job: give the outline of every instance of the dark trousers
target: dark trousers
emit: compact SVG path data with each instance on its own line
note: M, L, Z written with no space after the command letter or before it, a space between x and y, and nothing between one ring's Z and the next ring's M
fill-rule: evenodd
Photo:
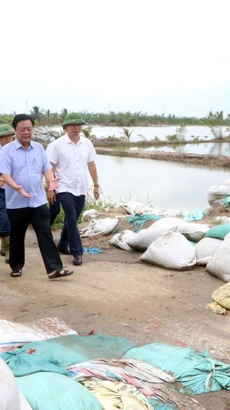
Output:
M65 214L65 222L61 234L60 240L58 246L59 249L66 249L69 244L69 248L73 256L79 256L83 254L83 249L81 240L77 225L77 222L80 215L84 208L85 202L85 195L75 196L70 193L60 193L56 195L61 204Z
M56 218L60 212L61 210L61 204L59 198L56 197L56 202L55 200L54 204L49 204L50 220L50 225L51 227ZM63 232L62 237L63 235L63 241L65 238L66 248L63 249L68 249L69 247L68 243L68 239L66 225L64 222L63 227Z
M5 202L5 190L1 188L0 191L0 237L5 237L10 235L10 224L9 219L7 213Z
M50 219L49 210L47 205L43 205L36 208L29 208L9 209L7 210L11 226L10 243L10 259L9 263L13 272L23 268L25 261L25 234L30 223L33 227L37 237L39 247L47 273L47 274L63 268L62 262L52 236L50 228Z

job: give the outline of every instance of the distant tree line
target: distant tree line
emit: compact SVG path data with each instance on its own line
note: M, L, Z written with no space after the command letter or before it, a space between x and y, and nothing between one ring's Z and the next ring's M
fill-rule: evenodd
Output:
M82 116L88 124L95 125L112 126L127 127L161 125L176 125L180 126L197 125L220 126L230 126L230 113L225 118L222 111L214 112L209 112L207 116L200 118L196 117L178 116L174 114L170 114L166 116L163 114L150 114L139 111L140 112L115 112L111 111L107 113L95 112L81 111ZM67 108L63 108L60 112L53 112L49 109L43 109L38 106L34 106L30 112L30 113L36 122L36 125L55 125L62 124L64 118L69 111ZM11 123L16 111L11 114L0 114L0 124L5 123Z

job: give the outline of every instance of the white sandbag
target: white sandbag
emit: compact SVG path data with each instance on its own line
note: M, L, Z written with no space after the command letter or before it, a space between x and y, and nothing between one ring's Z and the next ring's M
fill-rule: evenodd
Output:
M118 224L119 220L118 218L113 218L107 217L109 218L100 219L96 220L92 219L87 227L81 231L81 236L84 237L91 237L97 235L107 235L112 232L116 225Z
M16 380L12 372L8 366L0 356L0 410L32 410L26 399L23 394L19 390Z
M127 211L128 214L132 215L139 214L143 214L145 205L143 202L131 201L129 201L124 204L120 205Z
M29 404L27 400L21 391L20 392L20 410L32 410L32 408Z
M230 197L230 186L228 182L228 180L225 180L223 184L218 186L213 186L209 188L207 196L208 201L211 206L219 205L223 205L225 204L225 200L229 195Z
M67 335L72 334L77 334L77 332L72 329L64 322L56 318L44 318L31 322L27 324L15 323L10 321L4 320L0 320L0 352L4 352L24 345L29 342L32 342L44 340L55 337Z
M220 245L223 241L220 239L213 238L209 237L205 237L198 242L195 247L195 252L198 266L199 265L207 265L208 263L212 258L214 256Z
M131 250L131 249L127 242L128 239L136 235L133 231L128 230L124 230L123 232L117 233L110 239L109 243L114 246L127 251Z
M193 245L180 233L174 228L168 232L163 234L150 245L144 254L139 258L143 261L149 262L156 265L162 266L166 268L178 270L186 268L192 266L196 264L195 253L195 249Z
M230 282L230 233L228 233L223 240L215 254L209 263L207 264L206 269L209 273L221 279L226 282Z
M90 209L85 211L84 210L82 217L82 222L88 218L88 217L92 219L95 218L93 219L97 218L98 214L98 210L94 209Z
M132 248L138 250L146 250L152 242L158 238L163 234L167 232L172 228L177 227L180 225L184 225L186 223L185 221L178 218L172 218L174 217L170 218L163 218L153 223L149 228L143 229L137 233L133 236L129 237L127 240L128 245Z
M150 228L151 228L155 229L160 227L164 227L168 230L175 227L183 226L188 222L186 222L182 219L174 217L165 217L163 218L162 218L153 223Z
M178 231L181 233L189 240L196 242L200 241L204 236L205 234L210 228L207 224L202 224L189 222L185 222L184 226L183 224L182 224L178 226Z

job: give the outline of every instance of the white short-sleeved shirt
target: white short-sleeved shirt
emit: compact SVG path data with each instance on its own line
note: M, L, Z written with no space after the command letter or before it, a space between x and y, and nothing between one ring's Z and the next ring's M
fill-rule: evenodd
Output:
M76 196L82 195L86 195L88 190L87 175L88 163L95 161L96 157L96 152L92 142L88 139L81 136L77 144L71 141L67 134L56 140L48 149L47 155L50 162L56 165L56 169L55 174L57 178L60 178L59 185L56 191L58 193L69 192Z

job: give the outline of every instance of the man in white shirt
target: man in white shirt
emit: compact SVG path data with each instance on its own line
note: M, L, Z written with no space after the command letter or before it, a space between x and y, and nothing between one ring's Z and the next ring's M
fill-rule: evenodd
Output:
M58 139L48 152L48 158L52 165L56 177L59 178L59 185L56 191L57 198L60 202L65 213L65 223L58 246L59 251L65 253L69 245L70 251L73 256L73 265L82 265L83 249L77 223L79 217L84 208L86 194L88 190L87 177L87 169L89 170L94 186L94 198L98 199L100 195L96 166L95 162L96 154L94 147L90 140L80 135L81 134L82 126L85 122L80 114L76 113L71 113L66 115L63 125L66 134ZM65 227L66 228L68 239L65 235ZM53 198L55 198L55 193L53 193ZM50 203L52 203L52 198L50 198Z

